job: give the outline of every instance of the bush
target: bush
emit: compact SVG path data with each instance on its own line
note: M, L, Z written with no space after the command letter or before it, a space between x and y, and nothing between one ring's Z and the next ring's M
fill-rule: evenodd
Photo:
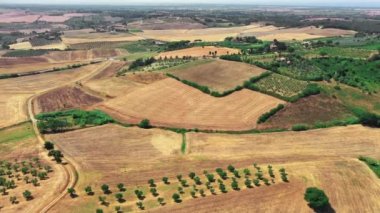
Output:
M224 55L220 56L220 59L226 60L233 61L241 62L242 60L240 55L236 54L231 54L233 55Z
M137 125L141 128L142 128L146 129L151 128L150 121L148 119L144 119Z
M309 129L309 127L305 124L296 124L292 126L292 130L295 131L304 131Z
M308 188L307 188L305 193L304 195L304 199L308 202L310 207L314 209L321 209L328 206L329 204L329 200L324 191L319 189L315 187L310 187Z
M380 178L380 162L374 159L367 157L360 156L359 159L361 161L365 162L370 168L377 176L378 177Z
M374 127L380 127L380 115L379 115L372 113L369 112L361 108L355 108L352 110L355 115L359 118L361 124Z

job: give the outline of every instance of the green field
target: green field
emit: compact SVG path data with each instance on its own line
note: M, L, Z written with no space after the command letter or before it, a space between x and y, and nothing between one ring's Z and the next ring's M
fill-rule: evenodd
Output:
M308 50L303 52L305 58L306 57L318 57L322 54L326 54L326 56L335 57L357 58L366 59L373 53L377 52L376 51L368 49L361 49L349 47L321 47L316 49ZM380 48L380 43L379 46Z
M150 40L142 40L140 41L132 42L122 45L121 48L126 49L129 53L133 53L150 52L157 52L161 50L162 50L162 48L161 46L154 43L154 41Z
M3 129L0 129L0 145L5 145L3 144L11 143L27 139L32 138L35 136L31 123L27 122L25 123L23 123L16 126Z

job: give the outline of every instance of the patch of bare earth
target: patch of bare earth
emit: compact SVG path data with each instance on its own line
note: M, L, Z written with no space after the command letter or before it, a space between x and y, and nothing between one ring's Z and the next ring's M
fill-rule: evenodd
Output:
M303 98L294 103L290 103L286 105L284 109L281 110L271 117L264 123L258 125L258 129L263 129L290 128L296 124L307 124L312 125L318 122L325 122L338 119L342 119L346 118L351 115L348 109L338 100L333 98L326 95L320 94L322 95L315 95Z
M36 114L43 112L50 112L62 110L67 109L80 108L84 108L100 102L103 100L98 97L94 96L83 91L77 87L66 86L66 87L61 88L50 91L42 95L35 99L34 110Z

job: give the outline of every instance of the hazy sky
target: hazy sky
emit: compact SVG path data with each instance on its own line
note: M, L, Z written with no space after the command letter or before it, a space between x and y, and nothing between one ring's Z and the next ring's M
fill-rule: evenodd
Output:
M193 3L195 4L202 3L215 4L213 3L228 4L246 4L269 5L297 5L332 6L336 6L353 7L357 6L368 7L380 7L380 0L238 0L234 1L228 0L193 0L189 1L181 0L0 0L0 4L22 3L53 4L121 4L125 5L132 4L137 4L141 5L146 4L151 4L174 3L178 4L182 3L189 4Z

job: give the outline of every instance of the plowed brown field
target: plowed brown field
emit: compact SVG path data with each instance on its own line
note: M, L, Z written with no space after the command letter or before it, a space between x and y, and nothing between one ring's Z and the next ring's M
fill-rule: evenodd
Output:
M194 82L200 85L209 86L212 90L216 90L221 92L232 89L239 85L242 85L244 81L248 80L252 77L257 76L266 71L266 70L249 64L230 61L220 60L216 60L209 63L203 63L199 65L189 67L184 69L179 69L170 72L181 79L183 79Z
M75 108L83 108L101 102L102 100L101 98L91 95L81 90L80 88L76 87L67 86L65 87L53 90L38 97L35 101L34 110L36 114L43 112L49 112Z

